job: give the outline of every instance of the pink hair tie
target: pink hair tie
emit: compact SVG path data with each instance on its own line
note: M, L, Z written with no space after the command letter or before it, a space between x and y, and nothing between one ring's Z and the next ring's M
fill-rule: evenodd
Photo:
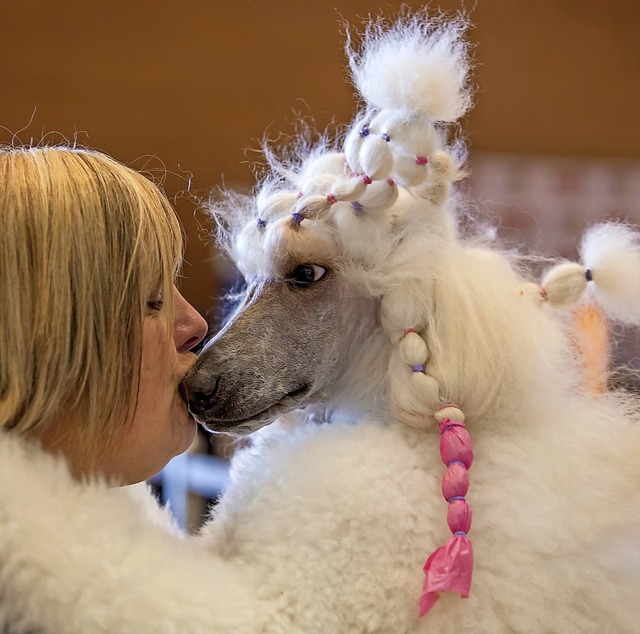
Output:
M470 592L473 564L473 549L467 534L471 526L472 512L465 499L469 484L468 470L474 462L470 436L465 426L463 413L454 405L446 405L436 412L435 417L439 424L440 439L440 455L447 469L442 479L442 492L449 505L447 516L447 521L452 537L428 557L423 569L426 576L419 604L421 618L431 609L439 597L440 593L446 591L458 592L462 598L467 598Z

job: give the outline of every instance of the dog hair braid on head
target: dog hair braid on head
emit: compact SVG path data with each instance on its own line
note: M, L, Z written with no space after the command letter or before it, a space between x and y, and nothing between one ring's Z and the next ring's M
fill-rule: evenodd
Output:
M567 262L554 266L544 277L539 291L541 299L554 307L563 308L573 307L587 294L587 290L591 287L591 294L602 307L607 315L616 320L631 324L640 324L640 236L630 228L620 224L608 223L593 226L586 233L582 241L580 253L582 263Z
M328 150L325 145L310 153L298 168L285 169L281 180L266 182L256 197L257 217L250 219L237 237L233 252L238 261L249 263L255 255L263 261L265 271L271 268L265 260L312 239L310 221L314 222L315 231L326 234L330 226L341 249L357 263L372 265L372 260L391 250L398 231L417 219L452 233L451 216L447 208L451 182L459 178L459 159L454 148L448 148L446 124L458 119L470 107L470 95L466 85L468 67L466 46L463 41L464 22L461 18L447 24L424 20L425 16L417 15L399 21L392 30L384 30L382 24L370 24L363 37L362 54L348 50L354 81L366 105L347 133L343 151Z

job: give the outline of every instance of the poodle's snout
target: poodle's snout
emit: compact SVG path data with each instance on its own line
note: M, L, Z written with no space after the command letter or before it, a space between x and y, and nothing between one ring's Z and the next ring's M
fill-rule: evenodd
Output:
M180 393L186 402L190 411L196 419L201 420L205 418L205 415L211 408L215 399L219 384L219 377L210 377L205 373L195 372L192 370L185 378L181 384L179 389Z

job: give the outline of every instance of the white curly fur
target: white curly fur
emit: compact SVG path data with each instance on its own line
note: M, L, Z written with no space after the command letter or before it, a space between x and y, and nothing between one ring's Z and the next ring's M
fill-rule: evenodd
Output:
M377 109L398 111L404 118L409 119L422 115L436 121L452 122L458 120L471 107L471 96L467 87L469 66L467 50L469 46L463 38L467 27L466 21L461 18L441 23L423 20L422 14L398 22L390 28L382 22L372 22L365 33L361 54L350 49L349 56L355 85L367 104Z
M582 251L583 264L560 264L545 277L542 290L517 257L472 237L461 238L457 223L458 199L452 186L463 174L463 153L443 123L456 121L470 106L468 48L463 40L464 20L425 22L422 14L406 17L390 28L376 22L366 33L362 52L350 54L354 80L366 104L345 136L344 147L314 152L265 185L256 198L261 227L250 204L217 209L220 219L240 213L246 228L227 236L240 271L250 280L282 276L282 261L333 262L361 294L379 302L379 323L368 336L334 399L325 405L360 423L290 429L283 423L256 436L256 445L236 458L232 485L203 536L210 548L255 566L265 593L278 607L280 625L266 631L381 632L633 632L640 621L640 610L634 597L640 581L634 537L640 534L640 438L637 397L617 391L596 398L581 389L582 371L563 318L540 299L556 307L578 303L589 285L612 317L639 323L640 267L637 231L621 225L602 225L588 232ZM417 609L424 557L447 537L438 486L441 474L433 414L443 402L454 402L463 409L478 457L470 475L477 563L471 599L462 603L445 596L420 624ZM414 365L425 365L425 372L411 371Z

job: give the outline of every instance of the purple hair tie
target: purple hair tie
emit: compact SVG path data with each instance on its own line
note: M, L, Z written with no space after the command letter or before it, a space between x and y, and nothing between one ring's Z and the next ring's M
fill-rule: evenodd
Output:
M304 219L304 217L300 214L296 212L295 212L291 214L291 215L295 223L299 225Z
M383 133L379 136L386 142L388 142L391 140L389 134L385 133Z
M258 218L257 221L257 226L262 229L263 228L265 228L267 222L260 218Z
M360 202L356 201L352 201L351 204L352 208L357 212L359 212L363 210L363 206Z
M585 271L585 275L587 282L591 282L593 280L592 273L590 269L586 269Z
M363 126L359 132L360 137L364 138L367 137L370 133L368 126Z
M412 372L424 372L425 370L425 365L422 364L412 365Z

